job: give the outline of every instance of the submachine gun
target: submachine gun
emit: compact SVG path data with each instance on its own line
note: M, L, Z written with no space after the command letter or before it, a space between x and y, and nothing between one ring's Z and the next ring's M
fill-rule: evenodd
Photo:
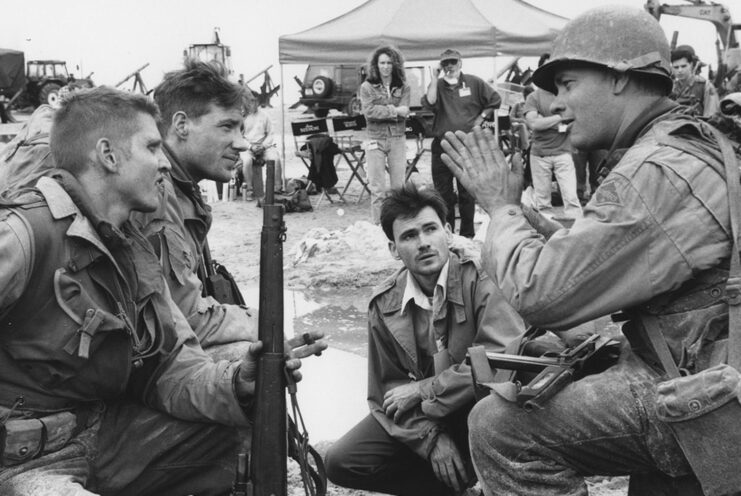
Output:
M538 356L532 356L487 352L484 346L471 347L468 351L467 360L471 367L474 384L478 398L493 390L509 400L515 402L526 411L543 408L546 402L569 383L589 375L602 372L617 362L620 352L620 341L593 334L576 346L555 351L546 352ZM522 348L524 353L528 352L528 344L537 343L533 340L526 343ZM493 374L492 369L497 369L497 375Z
M261 236L258 335L263 344L263 349L259 357L255 390L254 422L250 457L243 453L238 456L236 476L231 496L287 496L287 457L290 445L290 455L299 462L306 492L312 496L322 496L326 491L326 480L319 456L308 443L308 438L295 397L295 384L291 376L285 372L283 305L283 243L287 234L283 218L284 206L274 202L275 161L266 161L265 202L263 206L263 225ZM292 399L294 417L301 426L301 432L294 421L287 415L286 402L286 390L287 386ZM308 456L313 457L317 470L309 465Z

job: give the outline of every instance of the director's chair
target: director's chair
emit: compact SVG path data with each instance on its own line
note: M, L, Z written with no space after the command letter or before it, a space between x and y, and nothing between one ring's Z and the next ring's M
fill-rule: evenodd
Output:
M424 141L426 133L424 122L422 117L412 113L408 117L406 121L406 133L407 138L413 138L416 142L416 149L415 156L411 159L407 159L407 164L405 174L405 181L409 181L411 175L415 172L419 172L416 166L424 153L430 151L429 149L424 147Z
M370 190L367 181L367 176L364 168L366 152L362 145L363 141L357 136L357 132L366 128L366 121L364 115L357 115L355 116L337 116L330 119L332 126L334 140L338 145L341 156L349 166L351 173L340 195L343 199L353 180L356 179L361 184L362 188L358 197L355 203L359 203L366 191L370 196Z
M305 120L291 122L291 126L295 147L295 155L301 159L309 172L312 170L311 163L313 158L312 148L310 142L311 139L327 138L331 139L326 118ZM337 201L344 201L342 195L337 191L335 187L327 188L314 184L321 193L314 207L318 207L322 200L325 196L331 204ZM336 194L339 198L334 200L331 194ZM311 186L311 180L307 188ZM336 146L333 141L332 145Z

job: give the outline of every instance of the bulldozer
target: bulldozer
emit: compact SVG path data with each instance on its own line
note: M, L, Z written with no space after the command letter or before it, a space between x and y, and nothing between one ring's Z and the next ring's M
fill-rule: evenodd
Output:
M741 48L738 43L741 39L741 24L733 22L728 6L712 2L708 3L704 0L686 0L686 3L672 5L660 4L659 0L646 0L645 9L658 20L664 15L668 15L700 20L711 22L716 29L717 37L715 41L717 56L717 63L716 70L711 72L710 78L721 96L726 93L730 79L741 71ZM672 50L676 42L676 31L672 43Z

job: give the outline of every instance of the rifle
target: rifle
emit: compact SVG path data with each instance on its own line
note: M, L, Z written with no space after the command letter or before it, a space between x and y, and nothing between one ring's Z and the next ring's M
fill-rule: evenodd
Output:
M570 382L605 370L616 363L620 353L620 345L618 341L593 334L577 346L565 349L557 353L546 353L537 357L489 352L482 346L470 347L467 356L467 361L471 366L474 385L480 392L481 387L498 391L513 400L526 411L543 408L545 402L566 386ZM491 368L515 371L509 389L506 381L497 381Z
M257 371L254 426L248 474L255 496L285 496L287 492L287 417L285 390L287 382L285 374L283 311L283 245L286 230L283 218L283 206L274 204L275 161L267 161L266 194L263 209L263 226L261 235L259 312L258 316L259 338L263 344L263 350L259 358Z

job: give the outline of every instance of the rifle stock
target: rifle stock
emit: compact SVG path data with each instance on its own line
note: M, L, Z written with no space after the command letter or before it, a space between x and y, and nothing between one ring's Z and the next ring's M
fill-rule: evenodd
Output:
M284 374L283 279L283 242L285 238L285 227L283 219L283 206L274 204L275 161L267 161L266 166L266 193L263 208L263 226L261 236L259 313L258 318L259 338L263 343L263 351L259 358L256 384L255 413L249 472L249 478L256 496L285 496L287 492L287 448L286 399L285 395L286 379Z

